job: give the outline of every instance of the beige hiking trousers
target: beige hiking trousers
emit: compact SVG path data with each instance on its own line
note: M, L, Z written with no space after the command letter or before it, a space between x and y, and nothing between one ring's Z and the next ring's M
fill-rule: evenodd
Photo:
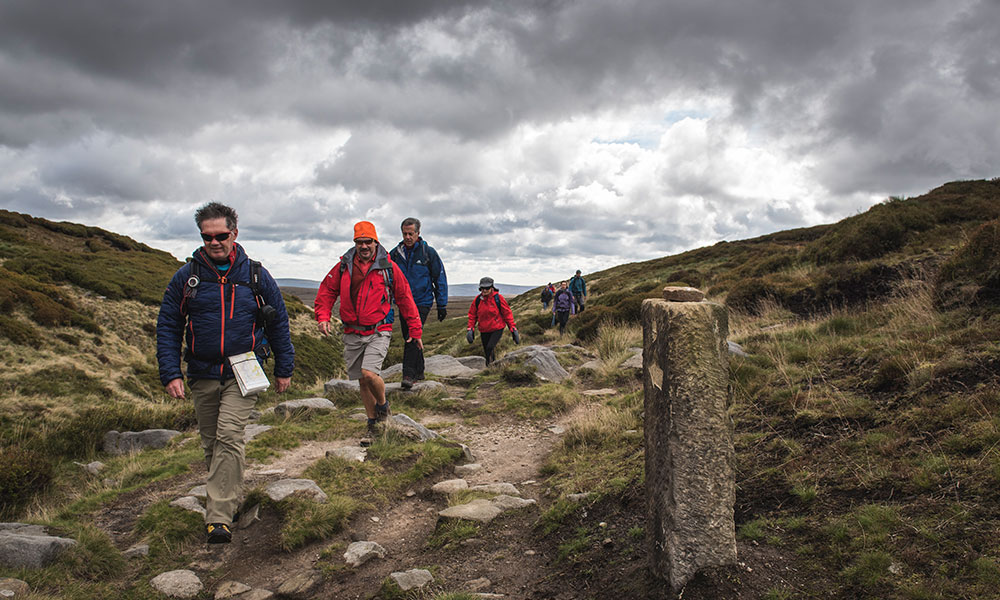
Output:
M223 382L205 379L190 382L193 400L208 473L205 522L231 525L233 516L238 507L244 472L244 430L256 401L257 395L252 394L245 398L241 395L237 381L233 378Z

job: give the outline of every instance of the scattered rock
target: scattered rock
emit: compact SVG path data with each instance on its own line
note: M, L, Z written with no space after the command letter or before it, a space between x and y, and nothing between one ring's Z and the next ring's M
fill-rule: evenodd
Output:
M464 477L468 475L473 474L481 470L482 466L478 463L470 463L468 464L455 466L454 469L455 474L461 476L459 477Z
M556 435L561 435L565 432L565 428L561 426L557 425L552 425L547 428L547 430Z
M314 481L306 479L284 479L270 484L265 488L265 492L271 500L278 502L297 492L301 492L311 496L318 502L323 503L327 502L328 498L326 494Z
M178 431L163 429L152 429L139 432L120 432L112 430L105 434L103 442L103 449L106 453L114 455L122 455L147 449L157 449L165 447L171 439L182 434Z
M583 395L588 396L599 396L614 395L618 393L618 390L611 388L604 388L598 389L586 390L582 392Z
M482 577L468 581L463 584L466 590L470 592L476 592L484 590L490 587L492 583L487 577Z
M344 446L346 447L336 448L326 452L326 457L337 457L349 461L364 462L367 455L367 449L359 446Z
M244 433L244 442L248 443L261 434L273 428L270 425L248 424L245 428Z
M438 513L440 517L470 520L486 523L490 522L502 512L503 510L488 500L480 499L476 499L468 503L450 507L443 510Z
M350 420L359 421L367 421L367 414L364 412L357 412L352 414L348 417Z
M515 361L519 357L524 357L524 364L536 366L536 375L542 380L559 382L569 377L569 373L559 363L555 353L547 347L538 345L531 345L513 351L496 361L497 364L504 364Z
M192 496L202 500L207 500L207 484L201 484L190 489L187 495Z
M193 496L183 496L185 497L178 498L168 503L172 506L198 513L204 516L206 513L206 509L201 504L199 500Z
M226 600L234 597L249 591L253 588L241 582L231 580L220 583L214 596L215 600Z
M739 356L744 357L749 356L744 350L738 343L731 341L727 341L728 353Z
M148 556L150 549L149 545L144 543L134 545L125 551L123 552L123 556L128 559L137 558L145 556Z
M485 357L481 356L464 356L462 357L457 357L456 360L463 365L469 368L481 371L486 369L486 364Z
M344 554L344 558L347 564L352 567L358 567L373 558L384 558L386 555L386 551L382 546L375 542L369 541L359 541L351 543Z
M393 376L402 373L402 363L397 363L382 370L380 375L385 379Z
M0 529L0 566L11 568L23 568L38 569L50 565L67 548L76 544L76 540L47 535L42 527L18 523L2 523Z
M575 493L569 494L566 497L567 500L578 503L587 500L590 494L588 493Z
M390 577L403 592L407 591L422 588L433 581L433 577L429 570L421 569L411 569L404 572L395 572L391 573Z
M512 484L504 482L502 483L496 483L482 484L473 486L469 489L473 491L480 491L488 493L501 494L506 494L512 496L521 496L520 491Z
M584 363L577 368L582 369L599 370L603 366L603 362L598 359L593 359Z
M485 358L481 357L483 366L480 368L474 368L466 365L459 360L449 355L436 355L438 354L425 357L425 372L442 377L470 377L474 376L485 369Z
M452 494L469 488L468 483L463 479L452 479L450 480L442 481L435 484L431 488L433 492L443 494Z
M86 464L78 462L73 463L79 466L92 475L98 475L105 467L104 463L97 461L93 461Z
M335 405L329 399L315 397L282 402L274 407L276 415L286 417L298 412L321 413L325 413L330 412L336 409Z
M620 365L620 368L641 369L643 368L643 356L641 348L631 348L633 354Z
M360 392L360 383L356 380L331 379L324 384L324 393L327 393L339 391L349 391Z
M163 573L153 578L149 583L159 592L170 597L181 598L193 598L199 594L203 588L203 584L193 571L183 569Z
M402 413L392 415L390 419L391 423L404 431L411 431L415 433L420 441L424 441L442 437L433 431L416 422L412 418Z
M239 596L237 600L270 600L275 597L274 593L268 590L260 588L256 588Z
M386 384L385 389L387 394L391 392L410 393L414 393L428 391L436 391L445 389L445 385L440 382L436 381L418 381L408 390L403 390L400 382L395 382Z
M318 586L322 583L322 575L312 570L307 570L294 574L288 579L278 588L277 593L278 597L289 598L296 600L307 600L313 597L313 593Z
M30 592L30 586L25 582L18 579L2 577L0 580L0 597L7 598L17 598L25 596Z
M493 504L502 510L520 509L537 503L534 499L525 499L508 495L502 494L490 500Z

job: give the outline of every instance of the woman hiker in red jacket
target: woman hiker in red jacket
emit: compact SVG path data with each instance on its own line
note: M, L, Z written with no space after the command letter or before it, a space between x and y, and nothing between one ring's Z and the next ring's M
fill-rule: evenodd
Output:
M478 321L487 367L495 361L495 349L501 338L505 326L509 327L513 338L516 344L520 344L520 336L510 308L507 302L494 286L494 280L489 277L483 277L479 284L480 294L470 306L466 340L471 344L474 338L474 330Z

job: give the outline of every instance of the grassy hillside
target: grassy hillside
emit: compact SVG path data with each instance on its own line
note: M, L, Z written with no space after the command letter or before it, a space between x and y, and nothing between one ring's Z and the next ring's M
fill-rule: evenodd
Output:
M519 367L494 370L475 382L483 402L456 412L460 398L428 397L408 401L407 410L453 412L454 419L488 420L509 414L530 423L583 401L582 390L612 386L618 393L594 402L569 428L542 470L546 501L535 527L539 546L554 557L552 578L597 597L657 597L644 569L642 389L637 377L619 365L640 342L639 305L668 284L692 284L731 309L729 339L742 345L748 356L731 356L732 413L736 434L737 520L740 557L755 568L710 574L688 586L684 598L747 598L751 588L767 598L891 598L896 599L995 598L1000 573L1000 317L1000 180L949 183L916 198L893 198L841 222L730 242L588 274L589 305L560 340L535 291L510 299L526 343L580 343L599 358L562 384L535 384ZM106 231L1 212L0 234L0 354L5 367L0 377L0 521L30 516L90 536L85 551L121 558L87 523L88 512L116 497L188 468L199 460L196 451L179 447L148 457L120 460L121 487L64 499L82 476L68 461L90 457L103 431L154 426L191 427L191 408L164 395L155 374L152 326L163 285L179 264L168 256ZM343 370L338 339L316 337L309 309L288 297L299 364L292 396L322 395L320 382ZM249 450L257 457L295 446L303 439L332 439L351 427L338 416L310 423L270 421L277 429ZM464 343L464 315L455 310L444 322L429 320L425 340L431 353L473 354L481 348ZM84 590L97 578L128 588L114 573L62 566L35 578L64 576ZM577 367L587 359L576 348L558 348L564 366ZM347 487L379 486L385 474L372 472ZM193 546L198 525L180 526L176 534ZM113 272L125 256L136 266L126 279ZM273 405L277 396L264 394L258 407ZM386 365L402 354L396 339ZM582 491L590 494L582 504L567 498ZM514 347L507 335L499 351ZM433 469L452 459L437 457Z

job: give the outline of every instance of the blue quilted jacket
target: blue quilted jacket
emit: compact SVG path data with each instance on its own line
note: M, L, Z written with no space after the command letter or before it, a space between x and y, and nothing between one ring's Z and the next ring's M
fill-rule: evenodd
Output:
M411 290L414 302L418 306L430 306L436 302L438 308L446 308L448 301L448 293L446 273L441 260L436 251L420 238L415 244L408 258L402 241L390 252L390 258L402 269Z
M191 261L198 261L201 278L194 297L184 298L185 283L191 275L191 262L186 263L174 274L165 291L157 322L157 357L162 385L182 376L181 365L182 353L188 358L187 376L190 380L207 379L225 380L234 377L227 357L254 350L268 342L275 357L274 376L291 377L294 367L294 349L290 337L287 312L279 288L265 268L260 269L260 288L263 299L278 312L270 328L271 338L267 339L261 323L257 323L258 305L251 289L246 283L251 279L250 261L240 244L234 244L235 255L224 277L217 281L218 271L200 248L194 252Z

